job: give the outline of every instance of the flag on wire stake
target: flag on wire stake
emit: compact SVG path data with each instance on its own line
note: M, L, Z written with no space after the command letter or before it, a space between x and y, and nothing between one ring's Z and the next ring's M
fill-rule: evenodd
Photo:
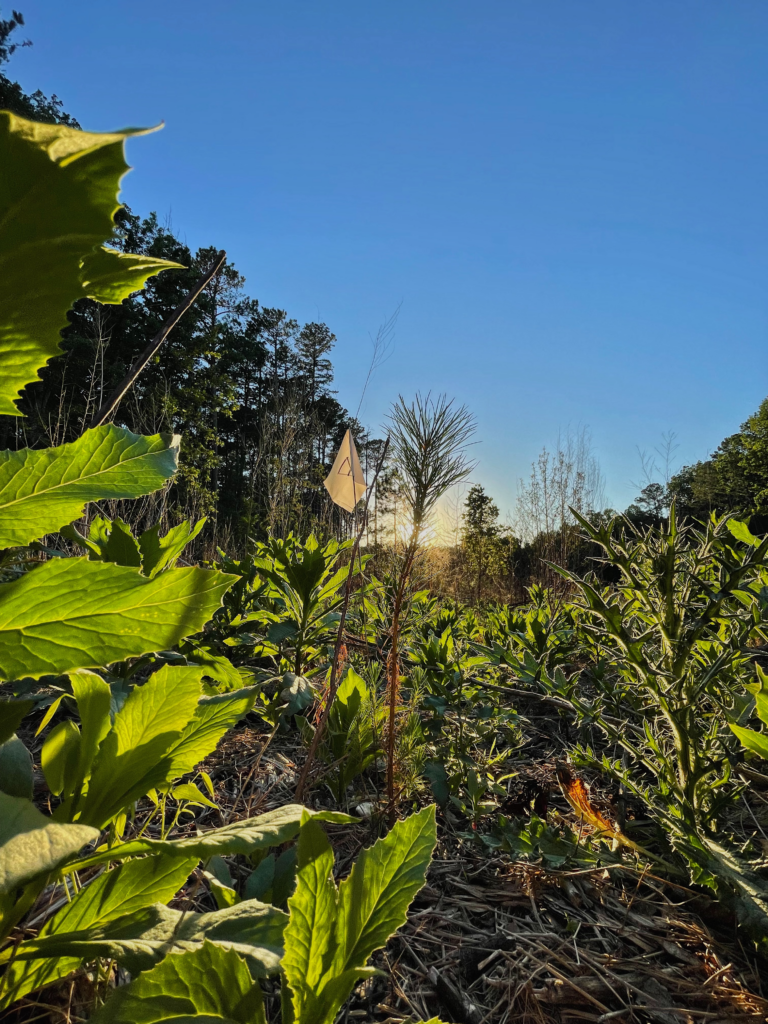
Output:
M365 497L367 489L362 469L350 430L347 430L344 438L329 475L324 481L324 485L333 501L342 508L349 512L353 512L358 502Z

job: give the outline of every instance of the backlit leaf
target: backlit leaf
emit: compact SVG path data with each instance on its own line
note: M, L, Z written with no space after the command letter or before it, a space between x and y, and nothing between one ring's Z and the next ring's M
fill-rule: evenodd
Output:
M169 781L193 770L198 763L214 750L222 736L231 728L252 708L258 689L254 687L212 697L205 697L200 700L193 716L178 739L169 750L171 761ZM203 668L189 668L198 673L198 678L204 673Z
M80 756L80 730L76 723L71 720L64 720L57 725L48 736L41 750L41 764L46 781L52 793L56 795L72 792L75 784Z
M98 837L99 830L88 826L57 823L41 814L29 800L0 793L0 894L8 893L38 875L52 871L71 858L84 846Z
M764 759L768 760L768 735L733 724L729 723L730 727L733 732L741 742L744 747L754 752Z
M166 666L151 676L144 685L135 687L116 716L113 727L102 743L93 765L88 792L80 808L80 820L102 828L135 800L166 781L172 761L170 751L195 713L201 690L201 672L199 668Z
M198 950L189 953L169 955L151 970L143 973L129 985L116 989L104 1005L90 1019L92 1024L159 1024L172 1021L176 1024L213 1024L266 1024L260 990L253 982L245 962L233 951L206 941Z
M65 673L78 668L99 667L126 658L173 647L181 638L199 631L221 604L221 597L237 578L215 571L196 568L173 569L150 580L131 568L80 559L53 559L11 583L0 585L0 680Z
M119 304L132 293L142 290L148 278L168 269L184 269L183 265L146 255L126 254L105 246L100 246L87 254L82 261L81 274L82 285L88 297L104 304Z
M296 891L289 901L290 918L285 933L286 952L282 966L291 991L296 1024L332 1024L338 1011L358 980L371 972L366 963L372 952L384 945L391 934L405 922L409 905L425 881L426 873L436 840L435 809L431 806L396 824L387 837L361 852L350 873L337 890L330 873L333 863L329 845L314 821L304 826L299 841L299 871Z
M160 523L145 531L138 539L142 560L142 569L145 575L153 576L167 567L174 564L185 548L201 531L206 522L205 517L193 525L188 522L184 522L170 529L162 538L159 534Z
M7 112L0 112L0 279L4 283L0 295L0 414L19 415L15 402L22 388L37 378L39 369L60 351L59 333L67 324L66 313L76 299L92 293L117 302L136 288L138 267L134 266L127 281L124 264L94 250L112 235L119 183L128 167L123 156L124 139L142 132L134 130L100 134L79 131L64 125L32 122ZM123 288L108 284L103 274L109 260ZM95 287L89 289L82 281L92 276ZM146 277L160 269L157 265L146 273ZM84 272L83 262L90 259Z
M135 498L155 491L176 472L180 439L178 435L161 434L145 437L109 424L88 431L72 443L52 448L0 452L0 547L20 546L57 530L79 518L90 501Z

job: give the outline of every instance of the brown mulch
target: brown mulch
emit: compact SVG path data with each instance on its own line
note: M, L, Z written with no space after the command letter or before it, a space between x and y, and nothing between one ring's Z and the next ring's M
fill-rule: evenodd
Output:
M436 1017L455 1024L566 1024L573 1022L645 1024L717 1024L750 1019L768 1022L768 965L755 960L748 940L741 941L732 919L702 893L646 873L628 864L606 869L547 871L482 848L479 842L457 834L462 824L441 817L438 845L425 888L416 896L406 925L373 960L385 973L361 984L339 1019L344 1022L360 1020L392 1023ZM202 766L212 777L219 809L203 809L189 828L210 828L291 802L305 751L296 732L271 737L263 725L246 722L228 734ZM2 1019L25 1024L34 1020L73 1024L86 1019L93 989L87 973L30 997ZM377 811L357 826L329 828L340 875L345 875L361 847L369 845L382 829ZM541 789L554 786L555 765L545 751L526 750L517 781L528 778ZM174 904L204 911L215 907L203 881L194 878ZM335 806L318 770L309 802L317 806ZM558 814L568 816L569 807L554 794ZM376 803L374 790L358 796Z

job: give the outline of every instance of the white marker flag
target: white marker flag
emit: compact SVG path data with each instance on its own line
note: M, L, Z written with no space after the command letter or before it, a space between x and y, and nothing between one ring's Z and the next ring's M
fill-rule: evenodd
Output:
M333 501L348 512L352 512L359 501L364 498L367 489L362 469L350 431L348 430L345 436L330 473L323 483Z

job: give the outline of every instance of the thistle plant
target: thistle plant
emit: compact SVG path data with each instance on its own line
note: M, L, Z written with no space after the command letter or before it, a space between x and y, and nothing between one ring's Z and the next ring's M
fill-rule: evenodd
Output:
M389 415L391 444L395 466L402 480L401 490L410 523L410 534L406 541L405 549L395 567L396 586L392 614L391 643L387 667L389 716L387 758L387 783L390 823L395 823L395 725L399 691L399 633L402 608L412 570L421 545L424 530L435 510L440 499L450 487L466 478L474 466L467 458L466 449L475 430L475 420L465 406L458 407L443 394L435 398L418 394L410 405L400 396Z
M604 758L595 764L643 802L666 833L672 846L688 860L693 880L713 885L722 871L719 821L739 794L741 786L732 777L735 750L729 722L738 720L749 709L743 691L754 679L754 641L765 641L766 590L765 573L768 540L753 537L744 523L713 517L704 526L680 525L673 506L667 525L635 535L617 530L617 521L598 527L576 514L585 532L604 551L604 559L622 574L617 587L603 590L592 581L559 569L581 592L586 612L584 631L591 640L590 655L599 654L605 671L589 673L596 696L589 702L574 692L570 699L581 724L594 723L623 754L624 765ZM594 756L583 748L574 752L578 760L589 762ZM768 900L760 910L768 923Z

